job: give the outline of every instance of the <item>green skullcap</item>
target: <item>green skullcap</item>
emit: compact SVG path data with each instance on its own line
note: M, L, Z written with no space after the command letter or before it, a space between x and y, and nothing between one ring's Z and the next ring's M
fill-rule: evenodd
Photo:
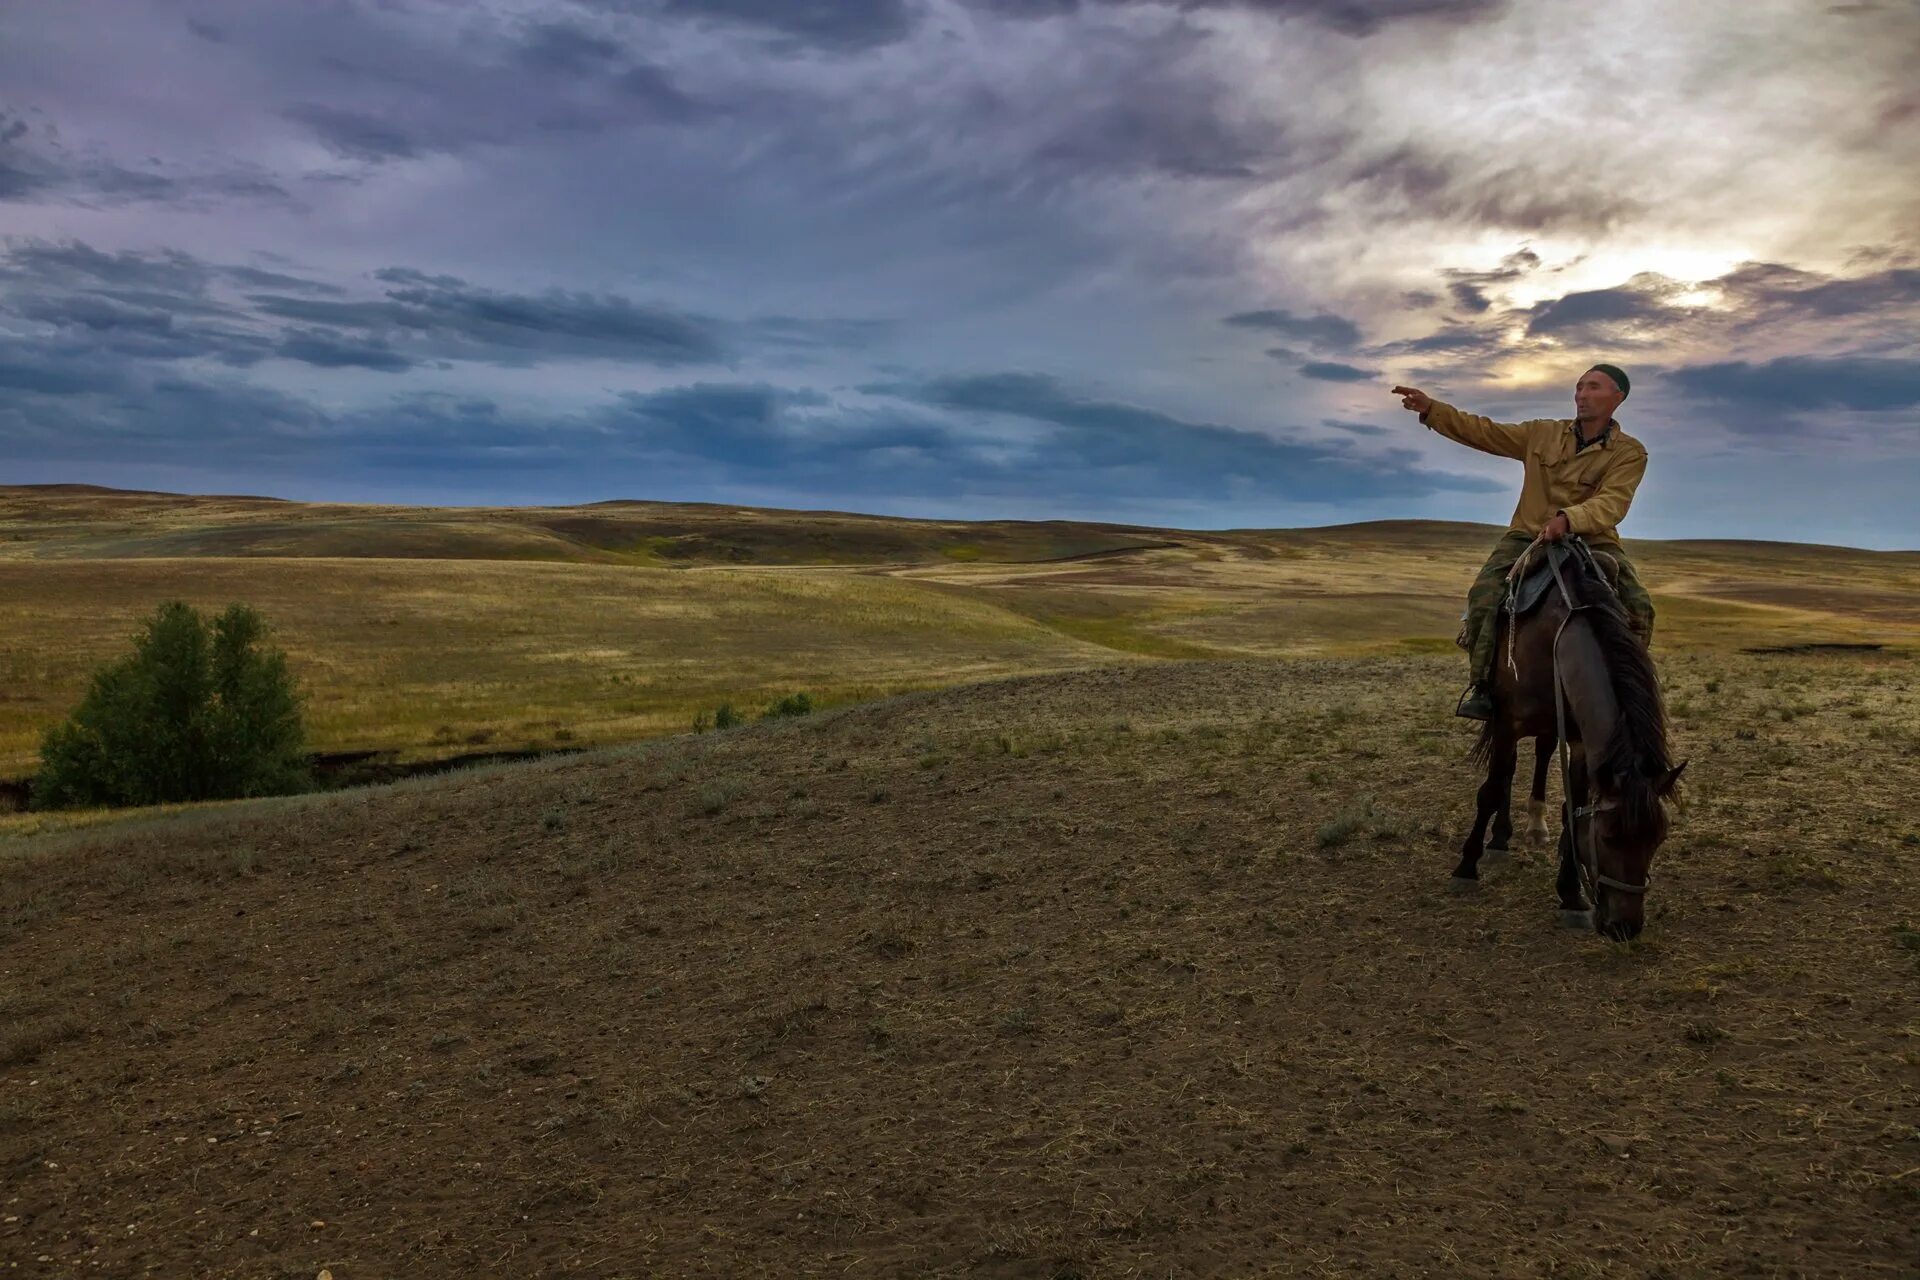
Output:
M1603 373L1613 380L1624 397L1630 394L1630 380L1624 371L1612 364L1600 363L1591 367L1588 372L1598 371Z

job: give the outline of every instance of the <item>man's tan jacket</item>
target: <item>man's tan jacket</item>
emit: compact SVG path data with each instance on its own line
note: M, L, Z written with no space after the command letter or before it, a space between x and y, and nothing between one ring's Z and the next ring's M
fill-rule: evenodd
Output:
M1626 514L1647 466L1646 448L1611 421L1598 442L1577 451L1573 420L1536 419L1516 424L1498 423L1435 400L1421 418L1423 423L1447 438L1491 454L1523 460L1525 468L1522 490L1510 527L1534 535L1558 512L1565 511L1572 530L1593 542L1618 543L1617 526Z

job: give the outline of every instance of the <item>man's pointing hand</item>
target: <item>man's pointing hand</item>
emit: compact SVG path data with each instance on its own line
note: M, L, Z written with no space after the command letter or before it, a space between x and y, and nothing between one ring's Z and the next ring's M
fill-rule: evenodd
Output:
M1392 390L1393 394L1401 396L1404 408L1424 415L1433 403L1430 397L1418 389L1404 386L1395 386Z

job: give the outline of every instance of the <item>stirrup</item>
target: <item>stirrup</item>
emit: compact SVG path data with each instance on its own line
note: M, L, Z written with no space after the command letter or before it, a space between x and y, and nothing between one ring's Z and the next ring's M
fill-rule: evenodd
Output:
M1454 714L1458 717L1481 721L1491 721L1495 708L1490 690L1478 684L1472 684L1462 695L1456 705Z

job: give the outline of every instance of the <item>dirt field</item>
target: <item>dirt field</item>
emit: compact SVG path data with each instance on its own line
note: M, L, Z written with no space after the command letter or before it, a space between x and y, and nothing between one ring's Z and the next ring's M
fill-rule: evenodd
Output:
M1911 655L1824 658L1697 653L1663 661L1692 803L1655 868L1647 934L1626 946L1557 928L1546 860L1520 854L1470 899L1445 892L1473 787L1452 705L1458 656L1136 664L927 693L789 722L361 793L255 804L8 844L0 876L0 1259L25 1275L468 1276L1915 1276L1920 1267L1920 702Z

